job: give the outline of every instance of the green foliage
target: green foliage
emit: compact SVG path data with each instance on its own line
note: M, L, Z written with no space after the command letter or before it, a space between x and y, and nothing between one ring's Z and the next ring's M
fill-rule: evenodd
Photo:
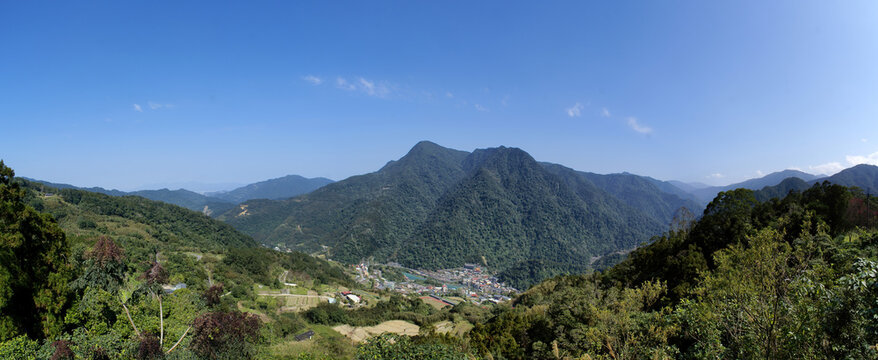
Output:
M312 323L329 325L348 324L355 326L372 326L388 320L403 320L410 321L420 326L427 326L447 318L447 314L439 311L416 297L406 297L395 293L389 300L379 302L371 307L361 307L354 310L346 310L337 304L323 303L304 312L303 317Z
M14 172L0 160L0 341L24 334L33 338L54 337L62 331L64 312L69 304L68 297L68 283L71 277L70 265L67 260L69 249L66 236L49 215L40 213L25 203L26 190L13 180Z
M513 307L499 306L490 320L476 326L469 335L471 345L480 355L512 359L537 358L682 358L861 359L878 357L878 230L855 227L874 223L861 219L862 209L872 200L858 191L822 182L800 193L793 191L788 197L758 203L750 190L743 189L722 193L709 205L703 217L692 226L679 226L650 244L635 250L628 258L603 274L561 277L539 283L516 299Z
M20 335L1 342L0 343L0 358L12 360L34 360L48 358L48 354L41 349L40 345L37 341L28 339L26 335ZM44 353L40 356L40 352Z
M675 325L665 322L666 310L653 311L649 310L665 290L663 284L648 282L635 289L605 288L598 275L557 277L535 286L520 296L512 309L505 309L485 324L477 324L471 334L471 344L480 354L512 359L547 358L576 358L587 355L597 358L637 359L644 358L663 358L674 354L675 350L666 344L675 331Z
M391 334L385 334L373 338L369 340L357 349L356 359L361 360L378 360L385 359L389 360L393 359L408 360L451 360L466 359L470 358L465 351L454 345L445 343L432 338L413 338Z
M411 267L432 268L460 267L464 262L482 263L499 272L504 280L522 288L555 274L587 272L592 257L632 248L667 228L665 218L685 202L675 195L668 195L641 178L636 184L644 190L630 197L631 204L644 209L634 208L594 185L584 174L555 165L538 163L524 151L512 148L478 150L469 154L422 141L400 160L389 163L377 172L351 178L325 186L309 194L282 201L251 201L219 217L268 246L280 245L311 252L322 251L326 245L332 258L351 264L370 257L380 261L397 261ZM653 216L645 214L660 208L663 214Z
M272 179L247 185L230 191L207 194L213 197L218 198L235 203L241 203L253 199L287 199L299 195L309 193L334 181L324 178L313 178L309 179L296 175L289 175L280 178Z
M251 247L257 245L251 238L236 231L228 225L210 218L199 212L191 211L174 205L149 200L136 196L113 196L76 189L55 189L42 184L21 180L17 180L19 184L28 190L26 195L30 202L41 204L42 208L56 218L60 226L70 235L92 238L103 235L110 236L128 251L128 256L137 261L147 260L154 250L195 251L221 251L226 247ZM60 196L45 197L38 195L47 191Z
M238 312L211 312L203 315L194 320L191 347L193 352L202 358L211 359L243 359L252 358L256 353L254 345L259 339L259 328L261 324L257 317L250 314Z

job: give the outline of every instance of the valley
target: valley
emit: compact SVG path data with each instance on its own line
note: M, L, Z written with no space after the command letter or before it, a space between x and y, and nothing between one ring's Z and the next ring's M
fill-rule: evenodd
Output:
M571 315L604 331L638 334L649 342L628 343L630 354L657 353L669 347L690 353L698 349L684 346L690 321L707 321L684 306L704 288L726 291L730 285L713 283L702 275L745 270L723 256L753 257L749 246L769 246L764 252L790 257L815 255L807 243L841 255L842 267L812 262L797 264L853 277L871 256L878 217L871 191L876 167L860 166L840 172L833 180L859 186L854 188L793 178L768 181L761 190L739 189L721 192L702 212L685 190L654 179L630 174L597 175L537 161L521 150L501 147L465 153L422 141L406 155L377 172L335 182L305 194L282 200L248 200L215 218L170 204L130 195L109 195L73 187L55 188L43 182L16 179L3 184L9 205L46 213L42 227L58 227L60 250L71 255L64 287L57 290L69 298L58 311L68 313L62 321L48 313L40 328L32 328L15 315L4 311L6 323L53 337L68 328L77 329L70 344L92 344L76 348L77 357L93 356L98 350L125 353L148 341L145 332L168 338L158 344L166 355L205 357L205 351L244 351L244 357L312 359L359 358L390 343L404 347L393 352L432 349L443 356L477 356L515 358L552 358L542 345L548 343L569 354L601 354L608 346L590 347L570 338L576 326L557 305L574 303L592 307L587 313L574 304ZM231 321L258 323L260 334L241 335L261 342L200 344L208 318L225 316ZM21 346L48 357L61 345L8 336L0 342L0 354L14 354ZM642 333L665 313L675 314L671 324ZM162 296L149 296L151 273L159 274ZM518 330L543 334L542 326L556 326L560 333L522 338ZM733 342L728 345L743 355L747 342ZM710 305L723 309L722 299L708 298ZM808 281L837 281L840 274ZM30 285L20 284L12 290L20 293ZM863 316L865 310L852 310L851 316ZM687 205L702 213L695 216Z

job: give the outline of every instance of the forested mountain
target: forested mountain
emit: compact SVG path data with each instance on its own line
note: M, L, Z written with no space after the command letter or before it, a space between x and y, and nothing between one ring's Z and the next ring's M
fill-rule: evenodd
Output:
M285 286L280 281L292 281L316 290L330 285L348 288L356 286L340 266L302 253L282 253L260 247L249 237L236 231L230 226L194 211L137 196L114 196L73 189L57 189L44 184L14 178L14 173L0 160L0 338L0 359L172 359L263 358L269 341L282 342L308 325L295 313L281 313L283 303L270 298ZM272 311L249 310L259 315L240 311L270 305ZM257 288L270 294L268 299L257 298Z
M289 175L282 177L268 180L247 185L233 190L207 193L205 195L227 201L236 204L249 200L256 199L270 199L274 200L290 198L299 195L308 193L334 181L323 177L313 178L307 178L297 175Z
M861 164L841 171L827 178L817 180L820 181L826 180L834 184L849 186L855 186L868 193L874 194L878 193L878 166L865 164Z
M648 180L632 175L600 177L601 183L625 198L621 199L591 182L586 174L552 164L539 164L521 149L501 148L477 150L472 153L448 149L429 142L420 142L400 160L391 162L378 171L329 184L309 194L281 201L258 200L246 202L219 217L265 244L316 252L327 246L333 259L355 263L369 256L381 261L398 261L410 266L431 268L458 266L465 262L483 262L520 287L557 272L585 271L593 259L615 251L633 248L666 229L668 221L679 206L698 207L694 203L662 191ZM613 181L628 182L616 186Z
M184 189L171 190L167 189L151 190L143 190L128 192L117 190L109 190L99 187L84 188L68 184L62 184L24 178L28 180L44 184L59 189L75 189L115 196L140 196L148 199L176 205L192 210L203 212L210 216L215 216L234 208L236 204L253 199L283 199L307 193L334 181L324 178L306 178L296 175L290 175L283 177L250 184L230 191L208 193L204 195Z
M445 268L459 266L464 262L481 262L494 269L501 270L501 277L519 287L539 278L530 276L522 278L521 268L539 272L548 264L554 263L557 271L586 270L591 257L633 247L664 229L661 223L652 220L596 188L570 186L563 178L547 171L525 152L518 148L502 148L476 150L463 162L467 177L440 199L438 206L418 232L407 241L395 257L405 265L430 268Z
M716 186L693 190L692 194L696 196L705 205L716 197L719 192L743 188L753 190L758 190L768 186L773 186L778 184L785 179L792 177L796 177L806 181L818 180L818 176L802 172L802 171L788 169L781 171L772 173L759 178L752 179L737 183L724 186Z
M154 190L143 190L130 192L126 192L118 190L109 190L99 187L84 188L66 184L52 183L47 181L26 179L31 181L44 184L57 189L73 189L86 191L114 196L140 196L152 200L159 201L183 207L191 210L203 212L209 215L222 213L234 207L235 203L223 199L207 196L183 189L173 190L166 189Z
M660 223L667 225L671 222L678 209L684 207L694 214L700 214L704 207L697 202L693 196L671 184L647 177L635 175L627 173L602 175L593 173L576 171L576 174L584 177L600 188L632 207L640 210ZM545 167L551 171L559 166L557 165L544 163Z
M163 202L150 200L139 196L114 196L77 189L57 189L41 183L22 180L21 185L28 190L28 201L34 208L52 214L69 235L86 236L111 235L124 244L132 243L147 244L164 248L170 247L176 249L196 249L204 251L216 251L231 247L254 247L258 245L252 238L237 231L229 225L210 218L201 213Z
M878 166L862 164L841 171L832 176L807 181L797 178L789 178L774 186L766 186L755 193L757 199L764 201L773 198L782 198L787 195L790 191L804 191L814 185L825 181L834 184L858 188L866 194L875 194L878 190Z
M494 309L493 317L470 331L468 344L475 354L488 358L521 359L733 359L874 359L878 353L878 333L874 319L878 306L878 231L874 228L878 221L877 201L838 185L820 183L780 199L758 202L749 188L720 193L697 222L682 224L647 246L634 250L627 259L604 273L558 277L539 283L514 300L512 305Z
M697 182L685 182L673 180L669 180L668 183L688 193L691 193L695 190L710 187L709 185Z
M343 241L347 242L346 247L337 249L333 254L335 258L358 262L362 257L371 255L386 256L403 240L412 235L436 205L439 198L465 176L461 163L468 154L462 151L448 149L429 142L420 142L399 160L389 162L377 172L353 177L327 185L311 193L291 199L279 201L259 200L249 201L218 217L269 246L280 245L307 251L321 250L321 245L334 246Z

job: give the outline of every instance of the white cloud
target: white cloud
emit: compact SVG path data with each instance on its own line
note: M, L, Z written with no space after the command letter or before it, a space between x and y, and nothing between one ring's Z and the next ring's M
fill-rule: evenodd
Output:
M475 104L474 106L476 110L483 112L487 112L490 110L485 107L479 104Z
M819 174L832 175L844 169L844 166L838 162L830 162L828 163L822 164L814 166L809 166L809 171Z
M850 155L846 156L846 160L851 166L856 165L863 164L878 165L878 152L876 152L871 154L863 156L852 156Z
M603 117L607 118L611 117L611 115L610 111L606 108L602 108L601 115Z
M375 87L374 82L369 81L361 77L360 79L359 77L359 82L364 92L365 92L370 95L375 95Z
M869 140L865 138L861 138L860 142L861 141L863 143L867 143L868 141Z
M139 112L143 112L143 110L140 105L135 103L133 106L134 111Z
M583 107L581 103L577 102L571 107L566 109L566 111L569 117L577 117L581 116L581 111Z
M355 85L350 83L345 79L342 77L337 77L336 82L337 87L344 90L351 91L356 90L356 86Z
M446 92L445 95L448 98L454 98L454 94L450 92Z
M707 174L706 178L711 179L720 179L725 177L726 176L720 173L713 173L708 175Z
M319 85L323 83L323 79L319 77L312 75L308 75L303 77L303 81L304 80L314 85Z
M509 100L510 96L509 95L505 95L501 100L500 102L503 107L509 106L508 105Z
M756 170L756 175L760 177L763 177L765 175L763 171L760 170Z
M642 125L638 123L638 120L634 117L630 117L626 120L630 128L639 133L644 134L649 134L653 132L653 129L647 126Z
M175 106L172 104L165 104L155 103L150 101L149 100L148 105L151 110L155 110L164 108L167 109L173 108Z
M847 164L843 164L840 162L830 162L817 165L809 166L809 170L819 174L832 175L841 171L848 167L863 164L878 165L878 152L866 155L847 155L845 158Z
M359 76L355 81L351 82L342 77L336 77L336 86L341 89L348 91L358 91L370 96L379 97L385 97L391 92L390 88L386 83L369 80Z

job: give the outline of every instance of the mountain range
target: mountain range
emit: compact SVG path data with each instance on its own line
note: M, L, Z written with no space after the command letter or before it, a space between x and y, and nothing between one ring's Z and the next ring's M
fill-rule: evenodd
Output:
M297 175L288 175L283 177L272 179L251 184L229 191L209 192L204 194L207 196L224 200L236 204L253 199L280 199L289 198L298 195L308 193L316 189L333 182L333 180L321 177L315 178L307 178Z
M607 254L633 248L666 230L675 211L682 206L692 207L693 212L699 213L702 207L686 193L668 183L629 174L600 175L576 171L556 164L538 162L521 149L501 147L468 152L450 149L425 141L417 144L402 158L390 162L376 172L352 177L323 187L311 193L284 200L250 200L217 217L268 246L313 252L327 250L332 258L349 263L371 258L380 261L395 261L411 267L436 268L461 266L465 262L481 263L501 273L501 277L521 287L559 272L585 271L595 259Z
M611 265L626 252L650 241L651 237L662 234L683 207L697 217L718 192L741 188L756 189L756 198L763 201L806 189L821 181L862 188L866 193L878 191L878 166L859 165L826 178L789 169L739 183L718 187L662 180L627 173L601 174L579 171L557 164L537 161L521 149L502 147L463 152L422 140L404 156L371 173L351 177L338 182L323 178L308 179L293 175L252 184L231 191L200 194L186 190L145 190L129 192L99 188L80 188L65 184L42 183L60 189L85 190L120 197L132 195L169 203L214 216L269 247L315 253L320 252L348 264L367 259L398 263L415 268L444 268L460 266L465 262L482 264L500 273L500 278L520 288L559 273L582 272Z
M251 184L228 191L202 194L184 189L172 190L168 189L150 190L143 190L127 192L113 189L109 190L99 187L93 187L85 188L72 185L25 178L30 181L41 183L57 189L71 189L89 191L114 196L138 196L153 200L180 206L191 210L200 211L210 216L219 214L234 208L236 204L247 200L264 198L269 199L279 199L288 198L310 192L322 186L332 182L332 180L324 178L306 178L296 175L289 175L284 177L273 179Z
M687 191L696 197L698 201L705 205L715 198L718 193L725 191L741 188L756 190L762 189L763 187L776 185L789 178L798 178L808 182L820 178L820 176L805 173L801 171L789 169L772 173L759 178L751 179L741 182L723 186L712 186L701 188L694 188Z
M807 180L797 177L789 177L774 185L765 186L754 193L759 201L765 201L774 198L783 198L791 191L804 191L816 184L824 182L851 187L856 187L868 194L873 194L878 193L878 166L865 164L861 164L841 171L831 176L826 177L814 178Z

